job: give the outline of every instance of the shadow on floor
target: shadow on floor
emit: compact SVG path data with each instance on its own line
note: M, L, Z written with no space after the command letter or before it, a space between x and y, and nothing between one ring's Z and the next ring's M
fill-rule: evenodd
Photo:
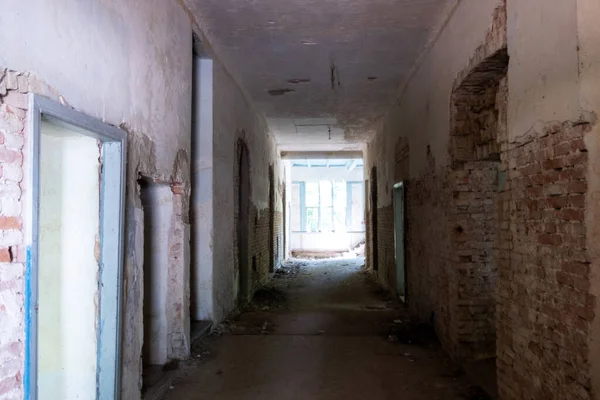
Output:
M443 353L430 327L410 321L403 307L392 299L374 283L364 269L364 258L339 258L326 260L289 260L268 286L257 292L253 302L246 309L215 328L212 335L194 346L192 359L183 364L164 398L244 400L286 399L324 399L480 400L489 399L483 390L471 382L465 373Z

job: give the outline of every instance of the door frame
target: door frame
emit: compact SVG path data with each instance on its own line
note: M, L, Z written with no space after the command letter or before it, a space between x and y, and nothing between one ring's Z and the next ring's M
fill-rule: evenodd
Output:
M392 196L392 200L394 220L394 247L395 261L396 289L398 296L402 301L406 301L407 284L406 261L407 260L406 253L406 220L406 184L403 180L393 185ZM401 197L402 219L400 222L402 226L402 243L400 243L402 250L402 254L399 259L398 248L399 245L397 217L396 213L397 207L396 203L398 200L397 194L399 193ZM402 264L402 291L400 291L400 277L398 273L400 261Z
M379 271L378 248L378 196L377 173L377 167L372 165L370 175L370 190L371 224L371 250L373 265L373 271Z
M28 252L25 275L25 351L24 396L26 400L37 400L38 349L39 225L40 197L40 146L42 117L59 125L67 125L82 135L96 139L102 143L102 159L100 205L100 259L98 269L97 363L96 384L96 400L120 399L121 383L121 346L123 263L124 257L124 232L127 134L122 130L49 99L35 94L29 94L29 130L31 137L28 150L31 157L31 165L28 176L32 186L28 196L28 210L32 224L27 234Z

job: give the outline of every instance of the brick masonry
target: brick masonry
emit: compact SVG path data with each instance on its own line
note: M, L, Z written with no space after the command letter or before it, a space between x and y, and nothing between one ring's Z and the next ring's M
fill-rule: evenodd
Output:
M25 131L27 116L27 93L32 89L46 89L32 76L0 68L0 200L1 204L0 213L0 391L0 398L14 399L23 397L24 351L24 279L26 255L25 239L26 229L26 222L23 215L26 188L24 178L24 158L23 151L26 140Z
M29 155L24 151L27 143L26 126L29 93L36 93L64 103L64 99L58 95L56 91L39 80L34 75L0 68L0 322L0 398L10 399L23 398L23 386L25 339L24 312L24 285L25 265L27 257L27 246L26 239L30 222L26 214L28 189L26 167Z
M448 162L437 165L429 151L424 155L411 153L409 157L428 158L428 169L417 178L409 180L407 187L407 265L409 310L421 320L432 322L445 349L456 359L496 357L499 395L502 400L541 399L592 399L591 355L592 331L597 300L591 292L591 258L588 246L590 228L585 221L589 198L593 197L588 188L589 161L584 139L594 123L594 118L571 121L539 123L529 132L512 132L510 141L507 127L508 91L505 77L507 61L505 9L496 9L491 30L464 70L458 74L451 99ZM378 240L388 241L384 218L379 221ZM378 245L380 267L386 264L385 243ZM403 159L396 148L394 164L397 170ZM392 275L378 274L388 286ZM401 174L395 172L395 182ZM385 216L384 208L377 211Z
M587 187L587 153L582 136L590 129L589 123L548 123L536 138L513 144L510 149L502 154L503 160L508 166L508 177L505 189L501 194L501 238L499 242L498 319L498 379L501 398L513 400L534 398L571 399L592 399L591 389L588 342L596 299L590 292L590 259L586 246L586 228L584 218Z
M276 191L274 198L275 210L272 214L269 208L259 208L254 204L250 203L249 217L248 246L249 246L247 267L248 285L245 291L247 298L239 298L240 303L243 304L250 300L254 292L267 282L271 275L271 265L277 270L284 258L283 239L284 232L283 221L283 198L283 186L277 181L277 177L273 169L274 186ZM235 226L237 227L239 223L238 195L239 189L239 176L236 176L234 184L235 188ZM239 273L240 266L237 234L234 240L234 264ZM248 146L250 166L256 156ZM262 185L267 192L264 197L269 198L270 185ZM260 178L255 176L250 176L250 180ZM238 171L238 160L234 169ZM271 232L275 235L271 239ZM273 260L269 260L272 255ZM271 217L273 220L271 225Z

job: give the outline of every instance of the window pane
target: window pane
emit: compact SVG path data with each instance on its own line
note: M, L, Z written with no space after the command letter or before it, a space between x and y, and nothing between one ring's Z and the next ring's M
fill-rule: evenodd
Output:
M307 207L306 212L307 212L306 225L306 231L309 232L317 232L318 230L319 217L318 208L314 207Z
M351 229L354 231L365 231L364 214L364 192L363 183L353 183L351 186L351 208L352 206L351 215Z
M305 184L306 196L306 206L309 207L318 207L319 205L319 186L318 182L306 182Z
M347 185L345 181L334 182L334 228L336 232L342 232L346 231L346 218L347 196Z
M330 181L321 181L319 182L320 186L320 195L321 203L320 203L322 207L324 206L329 207L333 205L332 192L332 182Z
M321 231L325 232L329 232L333 230L333 219L332 221L333 213L333 207L321 207Z
M300 183L293 183L291 193L291 216L290 214L291 222L291 227L292 231L302 231L301 224L301 214Z

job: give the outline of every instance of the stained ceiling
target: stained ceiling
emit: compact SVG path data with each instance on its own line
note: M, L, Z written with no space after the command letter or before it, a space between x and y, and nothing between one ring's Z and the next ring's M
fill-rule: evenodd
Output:
M185 0L213 49L244 87L259 110L264 113L281 150L337 150L359 148L373 131L378 120L392 103L395 94L440 24L452 0Z

